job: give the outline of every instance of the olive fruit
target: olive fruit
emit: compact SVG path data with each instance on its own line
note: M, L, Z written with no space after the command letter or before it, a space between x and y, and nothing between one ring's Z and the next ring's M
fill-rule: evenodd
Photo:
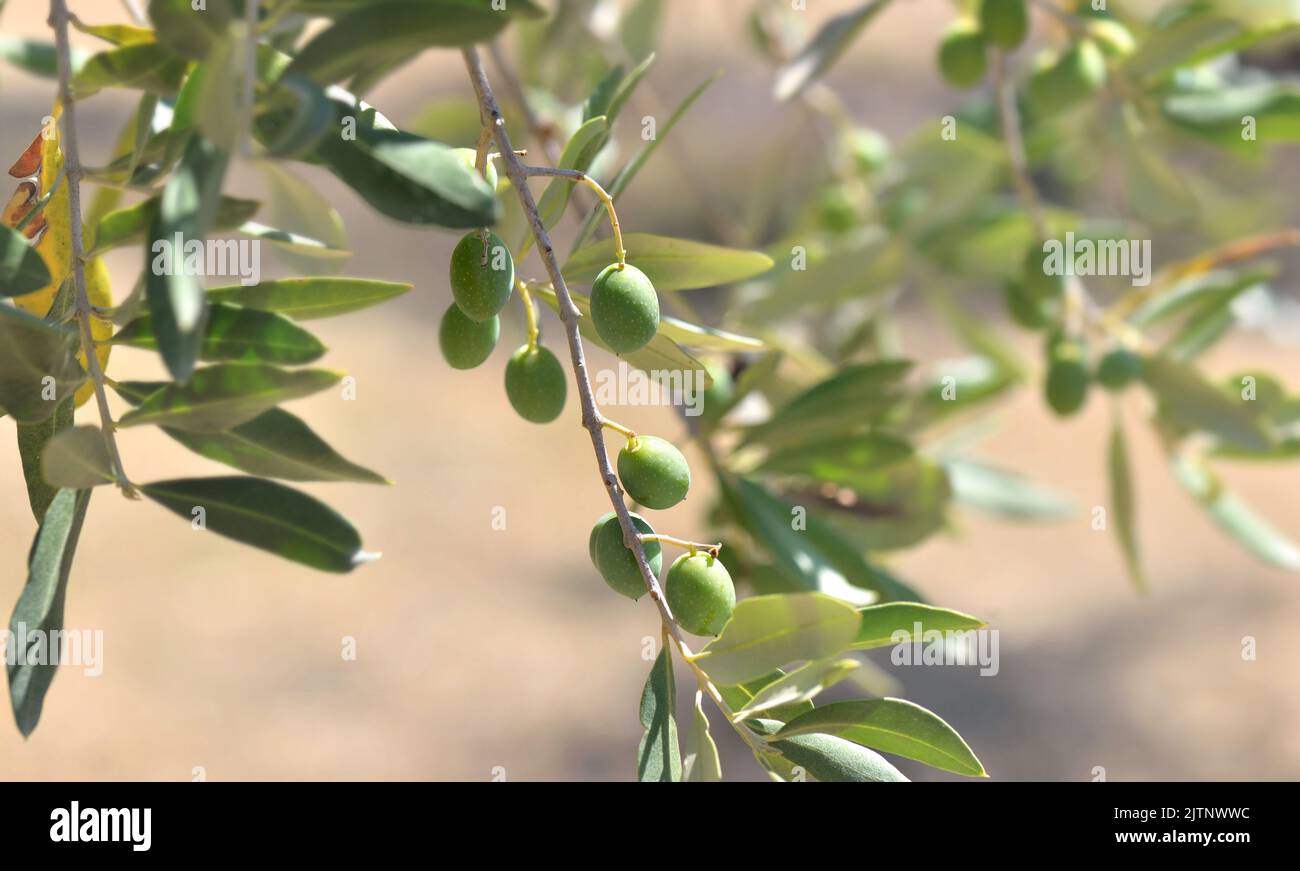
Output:
M705 551L682 554L669 568L665 582L665 597L675 619L686 630L697 635L717 635L732 615L736 601L734 584L726 568L717 558Z
M835 185L826 187L816 198L816 209L819 222L824 229L833 234L843 234L853 229L861 223L863 219L853 195L844 185Z
M1071 339L1056 337L1050 343L1048 349L1048 370L1045 385L1047 403L1055 413L1061 416L1068 416L1079 410L1086 400L1090 379L1083 343L1077 339Z
M1087 99L1104 85L1106 76L1105 58L1095 42L1088 39L1082 39L1057 58L1036 71L1030 78L1028 88L1029 100L1036 110L1049 114L1065 110Z
M939 66L944 79L956 87L972 87L983 78L986 68L986 57L984 40L975 22L965 19L958 19L950 24L943 33L939 49Z
M1065 285L1064 276L1046 272L1043 262L1045 254L1036 246L1030 248L1026 255L1022 277L1008 281L1004 288L1005 299L1008 311L1016 322L1030 329L1040 329L1056 319Z
M456 303L467 317L477 322L486 321L499 313L509 300L515 281L514 265L507 245L494 233L487 233L486 264L483 260L485 253L484 244L479 231L475 230L465 235L457 244L452 254L450 264L450 285Z
M505 369L505 389L510 403L517 413L526 420L536 423L547 423L557 418L563 410L567 391L567 382L565 370L554 354L543 346L530 347L524 344L513 354Z
M589 539L589 553L594 566L608 585L618 593L636 599L647 591L632 550L624 545L622 528L615 513L611 511L601 516L593 527ZM649 566L657 576L662 566L662 548L658 541L644 541L643 547ZM631 513L634 528L642 535L653 535L654 531L650 524L637 514Z
M441 321L439 331L439 343L444 358L455 369L472 369L483 363L490 355L498 340L500 332L500 321L496 315L483 322L476 322L467 317L454 302L448 308Z
M1141 358L1131 350L1124 348L1115 348L1104 355L1098 365L1096 378L1101 386L1110 391L1122 390L1141 375Z
M1025 0L983 0L979 10L980 29L985 40L990 44L1003 49L1013 49L1022 42L1028 30L1028 18Z
M1049 321L1049 317L1041 301L1031 292L1023 281L1012 279L1004 283L1004 299L1007 310L1013 320L1020 325L1028 329L1042 329Z
M684 499L690 486L690 469L684 456L673 444L659 437L639 435L630 439L620 452L617 461L618 474L623 487L634 501L651 509L664 509L672 507Z
M467 167L476 172L477 151L473 148L457 148L453 150L457 157L461 159ZM498 183L498 173L493 161L488 159L485 166L485 176L488 186L495 190Z
M591 301L591 315L596 331L604 343L616 353L621 354L638 350L651 341L658 329L660 315L657 294L651 282L643 272L632 265L614 263L602 270L592 284Z
M1130 31L1118 21L1103 19L1099 19L1090 22L1087 26L1088 35L1096 42L1104 55L1115 58L1124 58L1132 54L1136 48L1136 42Z

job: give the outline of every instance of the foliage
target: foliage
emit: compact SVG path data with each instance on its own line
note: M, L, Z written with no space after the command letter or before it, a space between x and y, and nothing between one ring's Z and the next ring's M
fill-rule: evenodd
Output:
M71 211L68 138L38 136L11 174L22 179L1 224L0 323L0 407L15 419L29 498L38 526L13 624L58 628L91 488L109 483L232 539L316 569L347 573L371 557L344 516L281 481L387 481L341 455L280 403L338 386L343 373L312 367L326 350L302 322L352 312L406 293L411 285L326 275L348 251L338 214L292 171L297 162L327 169L386 218L461 235L442 347L456 369L481 364L499 338L498 312L518 296L530 334L505 371L511 405L536 424L561 415L570 373L585 404L591 388L540 341L538 301L560 314L576 365L584 339L646 370L708 373L703 416L682 419L719 496L710 517L721 547L661 535L628 517L619 485L606 481L618 513L598 520L608 539L592 562L617 591L639 595L638 575L664 616L664 636L640 702L639 779L711 781L723 776L703 699L709 697L772 779L905 780L883 752L970 777L987 773L957 732L933 712L896 698L819 702L819 694L864 668L856 652L919 639L915 630L976 632L980 619L932 605L887 567L888 556L949 529L966 506L1022 521L1072 517L1070 500L1021 475L983 462L969 448L1000 402L1037 379L1049 408L1066 417L1106 390L1116 413L1112 437L1097 450L1111 480L1109 529L1135 586L1146 589L1127 418L1146 396L1147 421L1189 494L1254 556L1296 570L1297 547L1224 488L1212 462L1287 460L1296 454L1300 401L1262 370L1223 380L1203 373L1197 359L1240 323L1244 299L1272 299L1270 253L1300 236L1268 225L1270 149L1300 139L1296 84L1268 71L1270 51L1295 39L1300 23L1283 5L1174 0L1150 18L1068 4L1050 14L1016 0L962 0L934 68L959 88L987 84L898 146L854 119L827 79L893 4L870 0L807 32L790 3L756 0L747 23L753 49L774 68L773 112L810 111L827 145L814 161L773 137L773 165L813 165L796 189L764 176L737 215L700 210L715 226L679 237L621 230L614 207L709 87L711 77L659 112L657 132L626 152L627 105L659 105L648 80L665 3L627 0L593 28L593 0L515 1L277 0L212 0L201 14L186 0L152 0L141 26L71 22L105 44L90 56L62 47L64 112L110 88L139 94L108 165L83 168L97 192L83 215ZM193 268L159 269L156 242L232 235L267 240L308 275L207 289ZM433 106L405 130L363 99L377 82L427 49L464 48L470 76L459 112ZM187 448L244 474L133 484L117 449L135 426L156 426ZM1128 243L1134 236L1160 255L1147 284L1045 267L1050 242ZM724 609L676 621L642 550L684 547L706 593L666 597ZM916 296L967 350L955 360L913 361L898 333L901 305ZM700 485L668 440L638 474L664 508ZM494 128L474 45L498 40L520 83ZM112 345L158 354L170 381L117 383L99 372ZM52 669L10 668L11 699L23 734L35 728ZM134 291L110 297L98 255L123 245L141 248L145 265ZM56 45L3 38L0 55L38 75L60 76ZM265 171L271 205L221 195L233 159ZM1042 365L1022 361L985 303L996 298L1015 326L1042 334ZM77 424L72 409L110 386L131 408L117 419ZM677 729L673 647L698 685L689 728ZM603 430L639 437L584 405L584 419L603 458ZM501 149L506 133L531 140L551 165ZM1031 63L1023 56L1026 15L1050 47ZM1098 179L1120 174L1120 208L1094 194ZM718 635L693 653L681 636L686 624ZM535 205L520 179L549 176ZM524 256L535 247L548 271L529 275ZM569 235L568 256L558 256L544 233Z

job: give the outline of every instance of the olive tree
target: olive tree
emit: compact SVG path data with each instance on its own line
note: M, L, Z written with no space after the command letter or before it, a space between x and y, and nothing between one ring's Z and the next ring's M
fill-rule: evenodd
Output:
M889 553L926 541L969 505L1016 520L1072 517L1070 501L1045 486L971 456L972 435L999 401L1036 376L979 294L997 290L1014 325L1044 334L1041 377L1046 405L1066 417L1100 388L1111 395L1116 427L1103 452L1112 490L1101 517L1138 589L1143 588L1132 475L1120 413L1140 391L1180 481L1218 524L1260 558L1296 569L1296 548L1221 486L1210 460L1284 460L1295 453L1298 403L1272 375L1252 371L1218 382L1199 373L1194 359L1238 324L1246 297L1267 305L1274 269L1259 258L1299 239L1294 231L1213 221L1200 202L1260 195L1270 143L1299 136L1295 86L1268 73L1266 46L1295 33L1296 20L1266 4L1171 3L1156 16L1134 17L1096 2L1026 5L1025 0L959 2L939 44L937 73L972 94L897 147L857 118L823 77L890 2L856 5L808 32L805 3L759 0L743 24L755 51L772 64L772 117L810 117L824 150L794 191L767 172L740 210L697 204L710 229L693 239L646 233L619 202L651 158L682 160L672 136L714 77L662 104L647 80L667 3L506 0L155 0L127 23L85 22L51 0L49 42L4 41L6 57L57 82L56 102L9 173L17 180L1 229L0 406L14 420L36 531L10 632L59 629L75 551L94 487L155 501L194 525L322 571L350 572L371 558L342 514L283 481L385 482L384 476L341 456L281 403L341 385L342 373L313 366L325 349L302 322L361 309L407 293L413 285L332 275L309 264L339 257L345 244L332 207L293 174L299 162L327 169L385 219L461 234L446 269L451 300L437 331L444 361L458 371L490 362L507 305L521 306L527 337L504 364L504 396L526 426L580 421L594 452L590 486L604 488L612 510L593 521L588 551L595 573L617 594L651 601L663 638L640 701L639 780L720 780L710 716L726 722L772 779L905 780L884 752L965 776L987 776L975 753L935 712L887 695L824 703L818 694L839 682L878 687L855 652L982 630L979 618L931 604L886 565ZM599 405L587 362L594 346L648 372L698 375L700 414L681 416L682 433L635 433ZM375 84L428 49L460 53L471 132L440 110L403 129L364 99ZM205 287L202 257L233 239L259 240L304 266L304 277ZM146 425L243 474L147 481L147 458L130 454L130 429ZM139 91L107 164L87 166L77 145L77 107L102 89ZM263 204L222 194L232 160L267 173L269 198L296 198L319 217L315 233L255 221ZM901 304L914 296L970 350L961 359L912 361L898 331ZM715 499L702 532L658 532L649 513L676 505L701 484L677 444L697 446ZM35 729L54 670L47 662L10 664L11 701L22 733ZM106 374L115 345L157 353L170 380L120 383ZM101 255L126 245L143 252L135 289L114 294ZM1091 216L1093 185L1113 171L1124 172L1127 214ZM678 734L674 662L695 683L694 708ZM1028 62L1020 49L1035 18L1048 47ZM70 48L72 27L103 43L87 56ZM1097 160L1096 138L1113 139L1120 170ZM801 144L774 136L765 146L782 162ZM548 309L557 317L561 340L542 341ZM629 104L648 107L639 128L623 115ZM128 408L114 419L109 391ZM1217 157L1181 165L1189 151Z

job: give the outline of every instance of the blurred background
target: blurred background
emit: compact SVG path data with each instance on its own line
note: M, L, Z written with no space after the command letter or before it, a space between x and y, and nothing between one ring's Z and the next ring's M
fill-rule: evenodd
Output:
M414 291L392 304L311 325L332 349L323 362L356 376L356 400L326 392L291 406L342 454L393 479L393 487L332 484L305 486L348 515L382 559L342 578L320 574L199 531L151 502L128 502L106 487L93 497L70 586L65 625L104 631L104 670L97 678L62 668L33 737L25 742L6 714L0 727L0 777L20 779L283 779L489 779L502 770L507 780L632 779L647 639L659 636L655 609L611 594L589 564L584 544L593 519L608 508L572 391L562 420L541 428L518 419L501 390L502 366L524 333L517 306L489 365L454 373L436 349L437 322L450 300L445 264L459 234L404 227L378 216L326 172L303 167L303 175L339 208L354 252L344 273L414 282ZM1068 493L1081 509L1067 522L1022 525L962 512L953 531L893 557L888 565L939 604L980 615L1000 632L1000 669L887 667L911 699L939 713L968 740L994 779L1090 780L1100 765L1109 780L1292 779L1300 777L1300 634L1295 632L1300 579L1255 561L1215 529L1175 482L1148 431L1130 426L1150 595L1135 594L1113 542L1090 527L1089 508L1107 501L1103 451L1110 417L1100 400L1065 422L1052 418L1035 389L1002 405L982 454ZM728 212L767 172L794 186L818 176L814 126L800 108L772 101L773 70L746 46L746 2L670 0L649 87L670 106L711 71L723 71L618 206L624 228L711 239L709 210ZM958 96L941 82L932 58L950 7L940 0L910 0L882 13L828 78L855 119L897 140L948 112ZM400 126L415 125L470 93L457 53L430 50L368 96ZM33 532L10 419L0 420L0 599L6 615L24 582L24 558ZM7 66L0 70L0 155L18 155L49 110L55 85ZM1224 471L1235 490L1291 536L1300 536L1299 469L1236 464ZM126 468L137 481L224 472L153 430L130 430L121 439ZM1224 374L1254 364L1294 377L1300 352L1244 333L1214 348L1202 364ZM109 90L78 109L87 162L102 162L133 99ZM903 301L908 353L922 362L953 353L951 338ZM660 517L659 530L696 538L713 495L702 473L690 500ZM623 423L685 443L683 422L667 407L612 408ZM40 0L9 0L0 21L4 34L43 36L47 9ZM763 778L716 712L711 718L728 779ZM155 355L118 347L108 370L118 379L160 376ZM128 292L141 265L138 251L118 251L109 260L118 299ZM806 136L810 164L769 165L774 140ZM71 9L89 23L125 20L117 1L72 0ZM808 29L855 3L807 0ZM1295 191L1295 153L1268 170L1276 187ZM256 198L260 176L240 168L231 192ZM635 96L623 126L658 110ZM542 335L559 348L560 324L546 311ZM902 760L898 767L919 780L946 776ZM1034 360L1038 339L1002 328ZM688 679L679 673L680 712L689 712ZM589 348L596 369L617 365L610 356ZM1294 267L1274 285L1294 296ZM1257 660L1241 656L1245 636L1257 640ZM520 267L528 278L543 275L533 257ZM355 661L341 654L354 638Z

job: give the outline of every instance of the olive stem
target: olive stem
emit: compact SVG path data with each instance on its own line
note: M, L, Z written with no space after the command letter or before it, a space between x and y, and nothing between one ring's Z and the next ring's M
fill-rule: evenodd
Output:
M640 536L642 542L654 541L675 546L686 550L692 554L706 551L715 560L718 556L722 546L721 542L714 544L703 543L686 540L672 536L657 534L644 534Z
M521 301L525 307L527 331L527 344L530 349L536 349L539 334L536 313L531 293L526 283L520 279L516 279L516 283L520 296Z
M84 246L80 198L80 184L82 173L77 141L74 100L70 89L71 69L71 51L69 37L69 14L65 0L51 0L49 22L55 34L59 100L63 108L63 139L60 144L63 152L69 198L71 249L71 263L75 288L74 303L80 334L101 420L101 430L118 487L127 498L138 498L138 493L125 472L114 434L115 428L104 387L105 377L97 356L91 322L92 314L85 277L86 254Z
M581 312L574 303L556 258L553 246L527 183L528 173L523 163L516 157L500 110L476 49L468 46L462 52L477 100L483 127L491 130L501 152L505 171L515 190L538 247L538 253L551 279L558 303L558 313L564 328L582 411L582 423L589 435L602 481L623 533L623 542L632 553L651 600L658 610L664 630L672 639L695 677L698 687L710 697L761 762L768 751L748 727L734 723L734 712L704 671L693 661L691 652L664 596L657 577L651 568L613 468L610 463L603 435L604 423L596 404L588 375L579 325Z
M626 256L619 222L612 197L606 191L595 179L581 171L538 166L523 166L528 176L550 176L568 179L585 184L593 190L604 205L608 215L614 242L617 263L620 270L625 266Z
M605 427L613 430L625 436L629 443L637 438L637 433L631 429L606 418L601 417L601 425Z

